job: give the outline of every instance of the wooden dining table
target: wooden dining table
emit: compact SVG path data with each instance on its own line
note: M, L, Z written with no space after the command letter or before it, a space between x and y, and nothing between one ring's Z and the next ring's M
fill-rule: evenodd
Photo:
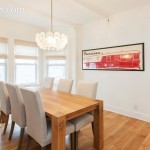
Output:
M92 111L94 112L94 147L99 150L103 149L104 143L104 131L103 112L103 102L102 100L92 99L85 97L73 94L71 94L55 91L43 88L38 89L38 90L42 98L46 115L51 121L52 123L52 141L51 149L54 150L65 150L66 148L65 144L66 128L66 122L70 120Z

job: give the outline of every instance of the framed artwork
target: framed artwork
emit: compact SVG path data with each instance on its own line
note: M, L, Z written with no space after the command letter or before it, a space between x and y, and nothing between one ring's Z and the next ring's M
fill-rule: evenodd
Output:
M95 49L86 50L82 50L82 70L108 70L127 71L144 71L144 43L140 43L136 44L124 45L120 46L110 47Z

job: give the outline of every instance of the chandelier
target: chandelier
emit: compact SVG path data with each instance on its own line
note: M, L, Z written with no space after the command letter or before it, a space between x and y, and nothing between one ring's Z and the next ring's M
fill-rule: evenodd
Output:
M46 33L43 32L39 33L36 34L36 40L37 44L41 49L46 50L52 50L56 51L59 50L63 50L66 46L68 42L68 39L66 35L65 34L61 34L58 32L53 33L53 20L52 16L53 18L52 11L53 13L52 8L52 0L51 1L51 31L50 31Z

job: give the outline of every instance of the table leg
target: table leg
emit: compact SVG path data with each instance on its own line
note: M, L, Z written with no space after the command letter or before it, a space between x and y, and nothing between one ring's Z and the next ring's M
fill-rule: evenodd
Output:
M65 143L66 127L66 117L64 116L60 117L53 117L52 120L52 150L65 150L66 148Z
M94 144L95 148L98 148L96 149L101 150L104 146L104 129L103 114L103 102L100 102L98 106L97 105L97 109L94 110Z
M6 116L1 110L1 114L0 123L5 123L6 121Z

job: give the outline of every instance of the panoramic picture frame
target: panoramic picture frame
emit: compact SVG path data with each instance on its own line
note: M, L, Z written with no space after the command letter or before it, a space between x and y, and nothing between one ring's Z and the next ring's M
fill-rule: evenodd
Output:
M144 43L138 43L136 44L125 45L110 47L100 48L96 49L82 50L82 70L102 70L121 71L144 71Z

